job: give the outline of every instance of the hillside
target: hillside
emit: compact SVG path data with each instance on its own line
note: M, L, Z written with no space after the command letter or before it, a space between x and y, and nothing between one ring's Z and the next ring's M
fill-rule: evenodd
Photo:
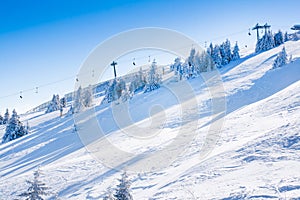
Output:
M266 199L300 199L300 96L300 41L291 41L284 44L288 54L293 56L293 61L282 68L271 70L276 54L283 48L281 46L259 54L250 54L220 69L226 100L226 112L220 133L215 140L216 144L206 157L202 157L204 142L211 124L222 119L223 113L211 113L212 103L210 92L201 77L183 82L174 82L166 80L164 85L159 90L134 96L127 105L121 104L110 107L102 105L81 113L75 121L78 131L74 130L74 119L70 116L59 117L59 111L48 114L36 113L22 116L22 120L28 120L31 126L31 133L19 139L0 145L0 199L13 199L27 188L24 180L31 180L33 171L39 167L43 173L42 180L62 199L101 199L109 187L115 187L121 172L108 167L109 164L126 168L132 183L132 194L135 199ZM132 171L137 163L143 162L143 154L158 152L181 136L190 136L195 133L192 141L173 149L180 152L169 152L178 156L167 165L155 171L143 170ZM112 146L132 154L132 162L125 163L110 151ZM88 126L92 121L90 113L94 114L105 136L105 140L93 135L93 127ZM94 152L95 148L82 145L86 142L100 145L101 152ZM134 124L121 118L128 115L116 116L127 111ZM96 159L105 154L111 161L100 162ZM184 94L180 100L174 91L178 91ZM4 127L0 125L0 137L4 131ZM193 94L185 87L189 86ZM117 116L122 120L116 122ZM83 135L91 134L90 138ZM54 195L49 198L54 200Z

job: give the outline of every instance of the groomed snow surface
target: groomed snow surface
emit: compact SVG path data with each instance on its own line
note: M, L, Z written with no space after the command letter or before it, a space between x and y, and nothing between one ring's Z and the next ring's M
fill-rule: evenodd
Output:
M226 97L226 114L215 146L205 158L200 158L206 135L212 122L221 119L211 113L212 106L210 93L201 77L182 82L166 81L161 88L150 93L138 94L129 101L128 108L125 107L138 129L147 131L135 134L144 138L128 136L114 120L115 111L124 112L122 105L108 106L97 106L91 110L96 114L98 122L111 145L100 148L108 151L112 146L137 156L142 153L159 151L172 143L179 134L194 134L193 140L187 144L180 147L182 151L169 165L155 171L126 171L132 182L131 187L133 198L137 200L152 199L300 199L300 41L291 41L284 44L288 55L293 55L293 61L279 69L272 70L272 65L277 53L281 50L283 45L259 54L251 54L231 63L220 70ZM43 174L40 179L49 186L52 193L47 199L70 199L78 200L87 199L101 199L110 187L115 189L122 172L108 167L105 162L98 161L95 153L91 153L86 149L74 128L74 121L72 116L59 117L59 111L47 114L35 113L22 116L21 120L28 121L31 127L31 133L16 140L0 145L0 200L21 199L18 195L26 190L28 186L24 181L33 179L33 173L38 167ZM192 96L196 96L197 106L191 101L180 102L170 87L179 89L188 83L193 89ZM90 116L82 113L82 121L90 121ZM0 137L4 133L5 127L0 125ZM109 155L113 161L116 155ZM77 129L84 128L79 123ZM123 165L125 170L131 166ZM139 162L144 158L140 158L136 160ZM151 124L151 129L147 128Z

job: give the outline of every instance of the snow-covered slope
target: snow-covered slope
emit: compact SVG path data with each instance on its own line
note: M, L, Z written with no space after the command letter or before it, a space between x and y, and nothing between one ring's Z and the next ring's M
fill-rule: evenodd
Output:
M192 87L198 103L197 108L189 99L189 95L184 98L184 111L170 88L183 89L185 84L181 82L175 83L170 81L161 89L145 94L139 94L132 99L127 110L135 124L142 129L151 123L151 129L146 129L140 136L150 135L148 139L139 139L130 137L123 132L113 118L113 113L118 109L124 109L121 104L114 107L96 106L95 111L98 122L107 136L107 140L120 149L137 155L149 151L154 152L164 147L174 140L178 133L183 134L198 133L192 142L182 148L182 153L167 167L157 171L136 173L129 170L128 175L132 180L132 192L134 199L264 199L272 198L277 199L300 199L300 193L300 78L300 41L285 43L287 53L293 55L293 62L279 69L271 70L273 61L282 46L260 54L252 54L232 63L220 70L223 81L226 97L227 107L221 134L214 149L205 159L200 159L202 145L207 131L211 122L215 120L211 113L211 103L210 94L202 80L198 78L187 81ZM66 116L60 119L58 111L50 114L36 113L24 116L22 120L28 120L31 127L31 134L8 143L0 145L0 199L13 199L28 187L24 181L32 178L33 171L39 167L44 174L42 179L60 199L100 199L109 187L115 187L121 172L110 168L95 159L95 155L88 152L74 128L73 118ZM87 113L95 110L89 110L82 114L84 120L89 120ZM153 115L153 120L149 119L149 112ZM5 127L0 127L0 132L3 133ZM54 199L55 194L51 194L49 198Z

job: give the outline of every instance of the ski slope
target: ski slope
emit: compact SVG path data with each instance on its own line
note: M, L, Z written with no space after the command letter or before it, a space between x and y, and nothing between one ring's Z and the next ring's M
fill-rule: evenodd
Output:
M31 127L31 133L19 139L0 145L0 200L17 199L19 194L28 188L24 181L32 179L34 170L40 168L43 173L42 180L51 188L52 194L47 198L72 199L76 200L89 199L101 199L107 190L116 186L121 172L108 166L108 162L102 162L97 159L98 152L89 153L91 149L84 146L81 136L76 132L84 129L87 134L93 132L93 128L85 125L91 121L90 113L94 113L109 145L100 138L96 142L100 147L101 153L109 156L111 163L118 163L121 159L111 153L111 146L132 154L133 161L120 166L127 170L132 182L131 188L134 199L294 199L300 199L300 45L300 41L291 41L284 44L288 54L293 56L292 62L282 68L271 70L276 54L283 48L281 46L259 54L249 54L237 61L231 63L220 70L226 98L226 115L214 147L208 155L201 158L204 142L211 123L221 119L211 113L212 106L210 93L201 77L183 82L166 81L161 89L148 93L135 95L128 105L120 104L110 107L101 105L80 114L76 129L74 129L74 119L70 116L59 117L59 111L47 114L37 113L22 116L22 120L28 120ZM139 155L146 153L155 153L171 144L177 137L190 135L195 134L192 141L183 146L178 146L179 153L168 165L157 170L133 171L132 166L144 160ZM116 113L124 113L129 112L132 121L122 121L121 127L116 121ZM174 94L175 90L183 93L182 101ZM0 125L0 137L6 129ZM186 85L191 86L193 94L188 92Z

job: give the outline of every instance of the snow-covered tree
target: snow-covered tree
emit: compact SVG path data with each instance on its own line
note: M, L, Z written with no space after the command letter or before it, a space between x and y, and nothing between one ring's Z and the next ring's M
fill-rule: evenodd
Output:
M60 103L61 107L65 108L67 106L67 102L66 97L64 97L60 99Z
M212 56L212 58L214 62L216 67L219 68L222 66L222 58L220 52L220 47L217 45L215 45Z
M232 60L236 60L240 58L239 52L239 48L237 43L236 41L233 51L232 56Z
M286 47L283 47L281 52L279 52L275 60L274 61L273 65L273 69L280 67L281 67L286 64L287 64L288 60L287 55L285 48Z
M114 196L116 199L117 200L133 200L133 198L131 194L130 193L130 184L131 184L125 171L122 175L121 179L119 179L119 184L117 185L116 192L114 195Z
M116 100L117 100L116 89L117 84L117 80L115 79L111 81L111 83L106 90L104 99L102 100L101 104L111 103L112 102Z
M93 92L92 87L90 84L88 87L84 89L82 97L82 100L83 106L87 108L87 107L91 107L92 106L93 98Z
M213 55L214 48L212 43L210 43L209 48L208 46L207 51L208 55L212 57Z
M278 34L277 32L274 36L274 40L275 46L278 46L284 43L284 37L282 32L281 31L280 29L278 32Z
M157 62L153 61L150 67L150 69L147 76L147 82L145 86L144 92L149 92L159 88L160 86L161 81L161 77L157 72L157 68L156 63Z
M3 143L19 138L27 134L28 132L26 127L24 126L23 125L21 121L20 123L19 117L16 111L14 109L13 112L8 124L6 128L5 134L3 135L2 142Z
M135 92L143 90L143 89L145 86L146 82L145 78L143 74L142 68L140 68L139 72L134 75L133 79L130 83L129 88L129 92L130 94L134 94Z
M51 101L48 106L48 107L46 111L46 113L49 113L55 111L60 110L61 106L59 97L58 93L57 95L54 94Z
M263 37L258 40L256 46L255 52L260 52L268 50L274 48L275 46L274 38L271 32L266 32Z
M9 111L7 108L6 111L4 115L3 124L7 124L9 121L10 116Z
M82 87L80 85L79 87L75 93L72 107L73 111L73 113L77 113L83 110L84 106L83 100L82 96L83 97Z
M4 124L3 123L4 118L3 118L1 114L0 115L0 125Z
M116 91L116 96L118 100L122 95L123 91L126 90L126 84L123 78L120 77L117 82L116 89L115 87Z
M40 174L41 174L39 170L38 170L34 172L34 177L33 181L29 181L29 180L26 181L29 186L26 192L21 193L19 196L21 197L25 197L26 199L27 200L44 200L44 196L46 196L50 194L50 193L46 191L49 190L49 187L45 186L47 185L41 181L40 180Z
M289 40L289 36L287 32L285 32L284 37L284 42L290 41Z

